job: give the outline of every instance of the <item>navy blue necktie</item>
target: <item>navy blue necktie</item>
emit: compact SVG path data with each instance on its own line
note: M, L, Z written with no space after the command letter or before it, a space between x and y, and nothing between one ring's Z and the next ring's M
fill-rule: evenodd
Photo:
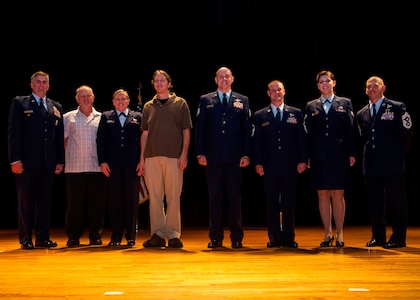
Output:
M281 120L281 111L279 107L278 106L276 115L276 119L279 123Z
M372 104L372 120L375 120L376 116L376 105L374 104Z
M224 111L226 110L227 106L227 97L225 93L223 95L222 103L222 107Z
M39 101L39 106L41 110L41 113L44 114L45 114L46 110L45 106L44 105L43 100L41 97Z

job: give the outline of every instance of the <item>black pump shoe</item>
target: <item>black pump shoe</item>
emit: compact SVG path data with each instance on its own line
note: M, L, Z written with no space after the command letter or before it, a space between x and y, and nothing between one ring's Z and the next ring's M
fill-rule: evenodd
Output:
M336 243L336 247L342 248L343 246L344 248L345 243L344 245L344 241L338 241L337 239Z
M325 240L320 243L320 247L331 247L333 243L334 239L333 235L329 240Z

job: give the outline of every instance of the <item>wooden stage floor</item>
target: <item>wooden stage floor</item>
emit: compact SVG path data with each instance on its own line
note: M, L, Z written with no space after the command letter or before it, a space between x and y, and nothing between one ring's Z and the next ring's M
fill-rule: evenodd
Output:
M144 249L141 243L150 237L148 231L138 231L136 247L107 248L110 234L108 228L104 233L103 246L89 246L86 235L81 239L82 247L67 248L64 229L52 229L51 239L58 242L58 247L53 249L20 250L16 229L0 229L0 299L194 299L385 299L420 299L420 227L408 227L407 247L398 249L368 248L364 245L370 238L370 226L345 227L345 248L318 248L323 235L322 227L296 227L296 239L300 248L266 248L267 233L265 228L245 228L244 249L231 249L229 240L225 239L223 249L207 249L208 233L206 228L184 228L182 238L184 249Z

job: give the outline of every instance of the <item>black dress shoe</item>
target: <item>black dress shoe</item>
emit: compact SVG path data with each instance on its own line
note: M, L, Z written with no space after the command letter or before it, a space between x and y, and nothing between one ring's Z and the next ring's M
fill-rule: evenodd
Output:
M56 247L57 245L57 243L50 240L47 240L43 241L36 241L35 243L35 247L43 248L47 248Z
M285 242L281 244L285 247L295 248L298 248L298 243L294 241L290 241L292 242Z
M406 247L406 243L405 242L393 241L392 242L391 240L386 243L385 242L384 248L390 249L391 248L399 248Z
M34 246L32 242L25 242L21 244L21 249L26 250L33 250L34 248Z
M77 239L69 239L67 242L67 246L70 247L75 247L80 245L80 241Z
M108 247L116 247L120 246L120 242L113 240L115 241L111 241L108 243Z
M232 248L238 249L243 247L242 242L240 241L235 241L233 242L232 243Z
M371 247L378 246L383 247L385 243L383 241L379 241L374 238L372 239L368 242L366 243L366 247Z
M280 247L282 246L280 242L276 241L270 241L267 243L267 247L270 248Z
M127 246L132 247L135 245L135 240L127 240Z
M325 240L320 243L320 247L331 247L332 245L334 240L334 236L333 236L328 239L330 240Z
M208 248L221 248L222 246L222 241L213 240L208 243Z
M90 239L90 241L89 245L102 245L102 240L100 239Z

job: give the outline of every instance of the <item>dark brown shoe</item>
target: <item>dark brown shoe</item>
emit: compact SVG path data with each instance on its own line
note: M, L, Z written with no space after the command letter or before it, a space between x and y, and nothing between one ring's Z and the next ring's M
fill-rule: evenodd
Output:
M173 239L169 239L168 243L168 247L173 248L182 248L183 246L183 244L179 238L171 238Z
M156 234L153 234L151 238L143 243L143 245L145 248L158 247L165 247L166 243L166 241L165 239L161 237Z

